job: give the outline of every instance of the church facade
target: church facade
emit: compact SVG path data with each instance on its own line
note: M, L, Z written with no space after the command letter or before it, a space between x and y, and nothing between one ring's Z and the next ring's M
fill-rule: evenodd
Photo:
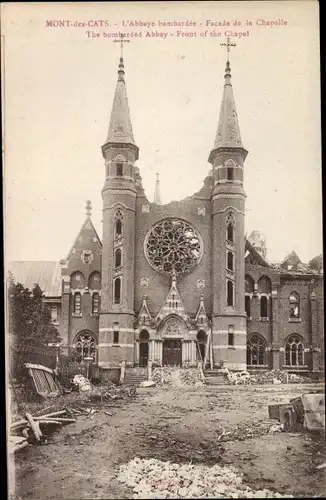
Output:
M16 280L26 284L36 280L44 290L62 339L62 349L76 351L81 358L91 357L101 371L117 368L123 360L127 367L146 366L149 360L158 365L196 366L199 360L214 369L223 365L232 370L286 369L301 372L319 372L323 370L323 283L322 260L317 258L307 265L293 252L278 264L267 262L265 242L257 231L245 238L245 208L244 171L247 152L242 142L231 81L230 62L226 64L222 101L215 142L207 156L211 169L200 190L184 200L161 204L158 179L153 203L149 201L143 188L140 168L135 164L140 156L133 132L126 90L124 63L121 57L107 139L102 147L105 175L102 189L103 209L103 232L101 240L92 224L90 202L86 208L86 220L66 259L45 268L43 263L11 263L11 270Z

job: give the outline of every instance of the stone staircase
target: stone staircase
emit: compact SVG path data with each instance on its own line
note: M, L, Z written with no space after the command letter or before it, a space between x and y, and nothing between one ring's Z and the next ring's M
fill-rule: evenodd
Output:
M148 369L146 368L134 367L136 368L127 368L125 372L125 376L123 384L127 386L132 386L139 387L141 382L145 380L147 380L148 374Z
M213 386L220 385L225 385L229 383L225 377L224 373L222 373L217 369L213 370L207 369L204 372L205 380L207 385Z

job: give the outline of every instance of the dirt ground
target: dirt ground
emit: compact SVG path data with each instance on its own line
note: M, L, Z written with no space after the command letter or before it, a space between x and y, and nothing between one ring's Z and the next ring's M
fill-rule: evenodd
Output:
M17 454L15 462L15 493L11 498L17 500L48 500L132 498L132 491L115 479L119 466L135 457L206 464L232 464L243 473L245 482L255 489L267 489L302 497L313 495L324 496L326 492L326 469L315 469L316 465L326 462L325 436L302 432L268 434L269 429L276 421L268 420L268 404L285 402L306 392L311 392L311 385L284 385L279 386L206 386L202 387L138 389L136 398L110 407L101 407L92 420L86 416L78 416L77 422L67 426L53 435L47 444L27 447ZM112 416L106 415L104 411L112 412Z

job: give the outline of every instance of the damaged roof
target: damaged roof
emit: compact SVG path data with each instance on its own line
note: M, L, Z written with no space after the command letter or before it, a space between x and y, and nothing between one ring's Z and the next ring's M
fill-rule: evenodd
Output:
M8 263L8 270L12 275L15 283L20 283L25 287L29 289L33 288L35 284L38 284L46 297L61 297L62 289L61 266L59 262L47 261L13 261Z

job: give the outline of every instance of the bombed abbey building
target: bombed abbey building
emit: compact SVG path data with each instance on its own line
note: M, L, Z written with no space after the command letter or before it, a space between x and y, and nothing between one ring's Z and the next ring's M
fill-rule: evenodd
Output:
M215 369L223 362L230 370L283 368L293 371L323 371L323 329L322 258L315 258L307 265L293 252L278 264L267 262L265 239L256 231L245 239L245 187L243 181L247 152L241 138L232 86L230 63L226 65L222 100L215 141L211 150L207 152L210 171L198 192L182 201L161 204L158 179L153 203L149 201L142 185L141 168L137 164L140 154L133 132L127 97L124 64L121 57L107 138L102 148L104 161L103 206L103 232L101 240L91 222L91 207L88 201L85 221L65 260L58 262L12 262L9 267L16 280L31 288L36 281L44 291L62 338L62 350L77 351L80 359L90 356L102 372L118 367L123 360L127 367L146 366L149 360L164 365L194 366L200 359Z

